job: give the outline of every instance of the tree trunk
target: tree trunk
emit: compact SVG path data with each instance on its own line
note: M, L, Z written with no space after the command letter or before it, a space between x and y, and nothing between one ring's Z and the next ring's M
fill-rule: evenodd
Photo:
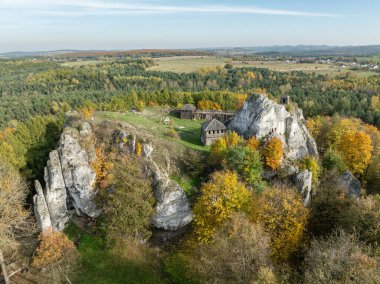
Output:
M0 248L0 264L2 271L3 276L5 283L6 284L10 284L10 283L6 269L6 267L4 259L2 250Z

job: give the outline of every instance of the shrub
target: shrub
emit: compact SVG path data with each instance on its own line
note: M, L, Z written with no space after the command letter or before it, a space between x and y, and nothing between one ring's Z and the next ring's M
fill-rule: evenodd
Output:
M343 190L339 188L339 184L337 182L338 178L336 173L331 172L322 180L321 184L317 190L315 195L310 204L310 217L308 226L308 230L311 235L316 237L329 235L335 230L340 228L350 232L355 228L359 214L358 206L354 198L346 194Z
M332 235L327 238L317 239L313 240L309 249L306 255L304 266L304 279L303 283L308 284L321 284L330 283L335 284L340 283L344 284L365 283L380 283L379 265L376 260L365 254L363 248L355 237L341 231Z
M104 212L104 228L109 241L124 239L127 237L144 240L150 236L150 230L149 230L153 209L154 200L150 182L143 174L140 164L135 156L121 156L115 163L115 167L113 171L114 178L114 191L105 197Z
M45 269L44 274L53 279L55 283L66 282L75 276L75 270L78 266L78 254L74 245L64 233L55 231L51 229L49 229L42 232L39 237L40 243L35 252L31 265L39 269Z
M234 213L229 220L217 232L213 243L202 244L194 249L191 254L190 263L191 269L201 276L205 283L254 283L263 279L271 279L275 282L275 277L271 268L271 263L269 257L269 244L270 240L268 236L260 225L250 223L248 219L241 213Z
M325 169L330 170L336 169L337 170L341 173L343 173L346 169L347 171L347 166L344 161L340 153L339 152L332 149L329 149L325 154L323 158L322 165Z

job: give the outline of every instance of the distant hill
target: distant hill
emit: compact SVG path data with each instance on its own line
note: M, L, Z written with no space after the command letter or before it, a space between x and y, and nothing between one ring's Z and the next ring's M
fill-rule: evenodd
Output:
M222 48L210 49L205 49L207 50L215 52L219 54L232 54L230 55L239 54L268 54L268 53L289 55L310 56L333 55L371 55L380 54L380 45L356 46L338 46L316 45L301 45L293 46L287 45L285 46L270 46L248 47Z
M317 45L298 45L294 46L287 45L283 46L268 46L246 47L231 47L211 48L189 49L150 49L128 50L66 50L42 51L24 52L20 51L0 53L0 58L10 58L29 57L44 56L48 57L52 56L61 57L112 57L135 56L157 57L176 56L196 56L225 55L263 54L283 55L304 56L336 56L373 55L380 55L380 45L354 46L339 46Z

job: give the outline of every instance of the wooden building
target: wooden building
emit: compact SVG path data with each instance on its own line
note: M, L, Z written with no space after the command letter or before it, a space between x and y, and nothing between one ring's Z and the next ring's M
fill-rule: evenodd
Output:
M196 111L196 107L193 105L189 104L185 104L179 111L179 117L182 119L193 119L194 117L194 112Z
M204 146L205 145L210 145L216 140L219 138L224 136L227 131L227 127L221 122L216 119L212 119L202 124L201 133L201 140Z
M190 119L209 120L216 119L222 122L224 122L233 117L234 117L235 113L235 112L228 111L214 110L201 110L197 109L194 105L189 104L185 104L179 111L179 117L182 119Z

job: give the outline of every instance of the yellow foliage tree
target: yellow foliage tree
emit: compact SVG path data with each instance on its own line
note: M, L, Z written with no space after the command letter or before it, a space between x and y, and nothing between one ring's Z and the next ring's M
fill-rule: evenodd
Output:
M217 165L222 163L224 159L226 154L227 146L226 141L224 137L222 137L215 141L212 145L210 151L209 159L209 163L212 165Z
M110 184L112 181L113 177L111 173L111 171L113 168L114 164L108 160L105 156L104 151L102 147L97 147L95 151L96 157L92 163L91 164L91 168L95 171L96 175L96 182L99 187L103 189L107 188Z
M342 154L344 160L347 165L352 173L357 174L362 174L364 170L368 165L371 160L373 147L372 144L371 137L367 134L362 131L354 132L356 131L348 131L343 135L338 148Z
M84 119L89 119L93 116L94 112L94 109L90 107L83 107L79 109L79 113L81 114Z
M301 197L294 189L288 188L272 188L266 190L252 202L252 220L261 224L266 232L271 236L271 254L274 260L285 260L294 252L299 248L302 243L308 216L308 211L304 206Z
M315 157L309 156L311 157L305 157L300 163L300 169L303 170L309 170L312 174L312 180L314 184L318 182L318 178L320 174L320 168L317 160Z
M248 139L246 143L246 145L250 150L254 151L258 149L260 145L260 141L255 137L251 137L253 138Z
M209 182L203 184L201 190L201 194L194 207L194 214L195 232L197 239L203 242L208 242L214 237L217 227L220 225L236 211L249 201L251 194L244 184L239 181L236 173L229 171L213 172Z
M141 143L138 142L136 145L136 153L138 157L140 157L142 153L142 147Z
M283 148L281 140L278 138L274 137L267 140L262 150L262 154L264 158L265 164L267 166L273 170L277 170L280 166L281 164L281 160L283 156Z
M200 100L197 104L198 109L203 110L220 110L222 109L220 105L218 103L210 101L211 100Z
M224 138L226 142L227 147L234 147L239 145L240 144L244 143L244 139L237 134L236 132L231 132L231 131L227 133Z

